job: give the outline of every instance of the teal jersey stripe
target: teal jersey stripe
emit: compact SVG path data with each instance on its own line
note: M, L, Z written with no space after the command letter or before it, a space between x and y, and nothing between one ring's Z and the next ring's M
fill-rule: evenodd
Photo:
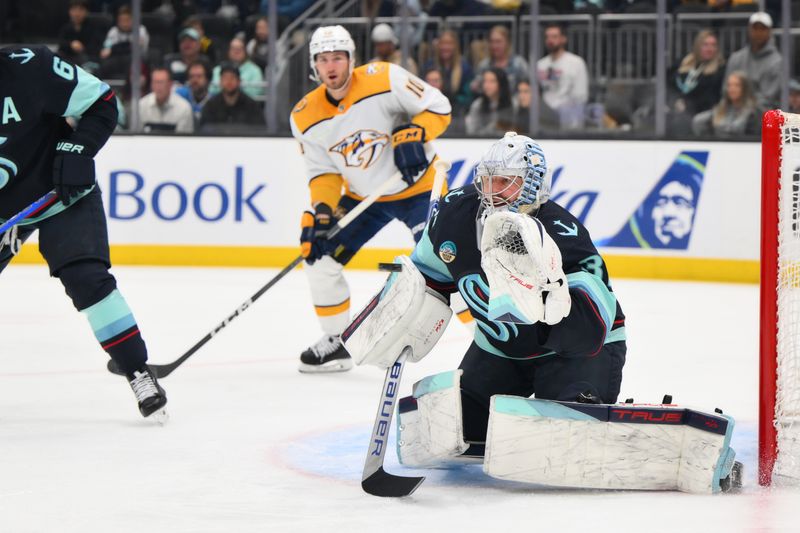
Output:
M438 258L433 249L433 245L428 234L428 227L426 227L422 236L413 251L411 257L412 261L423 274L436 281L444 283L453 283L454 281L444 262Z
M109 85L103 82L80 67L76 65L77 80L77 84L72 93L66 109L62 116L67 117L79 117L100 98L102 94L109 90Z
M568 285L570 289L574 288L582 290L587 293L597 306L603 320L606 326L606 331L610 332L616 312L616 298L610 291L600 278L585 272L570 273L567 276Z
M135 325L136 323L131 311L121 293L115 289L109 295L99 302L81 311L87 317L97 339L101 343Z
M627 340L626 330L625 326L611 331L607 333L604 345L612 342L625 341Z

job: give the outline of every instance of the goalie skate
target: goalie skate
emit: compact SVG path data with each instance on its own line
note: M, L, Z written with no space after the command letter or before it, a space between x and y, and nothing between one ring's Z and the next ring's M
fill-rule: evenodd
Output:
M352 369L352 360L342 343L340 336L336 336L324 335L319 341L310 347L301 354L301 361L299 367L299 371L305 373L319 373L342 372Z

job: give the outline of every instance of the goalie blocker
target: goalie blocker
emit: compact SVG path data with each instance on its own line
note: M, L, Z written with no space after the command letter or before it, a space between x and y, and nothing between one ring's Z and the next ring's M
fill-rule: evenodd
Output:
M531 399L507 395L492 396L483 469L489 476L510 481L569 488L648 490L675 490L692 493L715 493L741 486L741 464L734 461L735 452L729 445L735 421L728 415L706 413L673 405L590 404ZM415 384L412 396L401 399L398 418L398 456L401 464L411 467L444 467L476 459L474 452L484 443L471 443L464 440L460 386L460 369L427 377Z
M368 364L384 368L392 367L404 348L411 347L408 361L417 362L427 355L442 335L452 315L452 310L440 294L426 287L424 278L407 256L399 256L395 260L397 270L391 273L382 289L355 318L342 335L344 346L356 364Z

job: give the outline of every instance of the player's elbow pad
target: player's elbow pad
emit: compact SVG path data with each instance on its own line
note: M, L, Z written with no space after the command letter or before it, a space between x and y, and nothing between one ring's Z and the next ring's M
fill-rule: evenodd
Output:
M453 312L444 298L437 292L427 287L424 278L407 256L399 256L394 262L402 265L401 271L392 273L383 288L356 317L342 335L343 342L356 364L369 364L383 368L391 367L406 346L412 348L408 360L414 362L419 361L430 352L441 337Z

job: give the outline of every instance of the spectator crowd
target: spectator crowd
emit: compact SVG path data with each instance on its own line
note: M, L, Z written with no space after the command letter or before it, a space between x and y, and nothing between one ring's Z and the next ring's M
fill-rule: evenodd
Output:
M118 87L121 128L126 128L135 104L143 132L208 133L263 132L265 127L266 69L270 58L268 0L142 0L143 16L138 35L134 35L131 6L118 0L64 0L67 18L53 42L59 53ZM400 64L443 92L453 105L453 122L447 134L495 137L508 130L528 132L533 98L537 95L539 124L542 131L571 133L596 132L652 131L654 120L654 88L651 82L642 92L611 79L593 79L594 69L570 47L568 26L557 23L542 24L543 56L529 59L515 52L516 38L507 24L486 22L481 36L467 43L455 28L446 26L447 17L482 17L500 14L521 15L529 9L518 0L415 0L405 2L415 20L443 16L446 24L434 35L426 34L424 24L409 28L410 58L401 56L399 28L383 22L371 25L368 50L357 50L371 61L385 61ZM772 16L747 0L672 0L671 10L708 12L749 11L746 45L724 57L715 28L697 30L691 50L667 70L667 133L674 136L731 138L759 134L761 113L779 106L782 87L782 57L775 45ZM629 12L652 12L654 6L645 0L542 0L542 14ZM278 26L281 31L314 2L307 0L278 1ZM361 14L372 18L399 14L396 0L361 0ZM138 42L142 53L138 102L131 102L133 82L130 78L133 42ZM790 110L800 112L800 82L789 80ZM285 110L293 103L286 101L278 107Z

